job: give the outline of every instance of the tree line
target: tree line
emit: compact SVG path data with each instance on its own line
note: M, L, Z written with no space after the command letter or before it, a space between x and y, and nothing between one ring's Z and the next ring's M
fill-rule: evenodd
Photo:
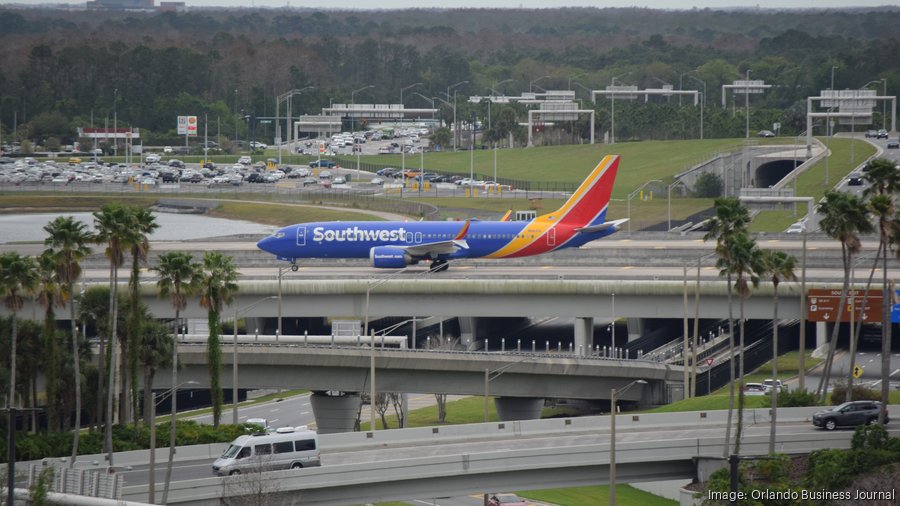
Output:
M599 132L610 130L611 104L606 99L592 105L586 89L603 89L617 76L617 84L706 91L706 137L730 137L742 132L743 116L720 107L720 86L749 75L775 86L764 94L752 97L751 125L755 131L782 122L784 133L797 134L804 128L805 98L830 87L833 66L835 89L855 89L885 78L888 96L900 90L900 65L895 57L900 44L894 28L900 21L900 10L888 8L833 11L657 11L645 9L548 9L539 11L475 9L350 12L286 11L204 11L160 14L76 12L47 10L0 10L0 126L4 135L41 142L51 136L71 144L76 126L113 124L140 127L147 144L175 142L175 116L196 115L210 119L210 133L244 139L251 130L261 140L272 140L274 127L253 124L252 117L274 116L276 97L287 90L311 87L294 99L294 112L315 113L332 103L398 103L401 88L413 85L402 98L407 107L437 107L445 121L452 117L453 95L489 95L494 84L512 79L495 91L516 96L523 91L573 89L585 108L595 108ZM670 139L699 136L698 109L682 100L662 97L645 104L618 101L623 138ZM486 117L482 105L457 100L457 118ZM509 109L523 122L522 109L495 107L491 112L494 120ZM587 129L577 124L562 126L582 139ZM868 85L881 91L884 80ZM874 123L880 124L880 107Z

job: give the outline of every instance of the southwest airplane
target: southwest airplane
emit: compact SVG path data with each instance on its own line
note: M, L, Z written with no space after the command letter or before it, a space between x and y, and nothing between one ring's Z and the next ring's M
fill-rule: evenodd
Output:
M530 221L467 221L463 222L433 221L405 222L316 222L291 225L258 242L259 248L291 263L292 270L298 270L296 260L306 258L369 258L374 267L399 269L423 261L431 261L430 271L442 271L447 269L451 260L466 258L505 258L537 255L565 248L578 247L611 234L620 229L627 219L606 222L605 218L619 162L619 156L605 156L560 210L537 217Z

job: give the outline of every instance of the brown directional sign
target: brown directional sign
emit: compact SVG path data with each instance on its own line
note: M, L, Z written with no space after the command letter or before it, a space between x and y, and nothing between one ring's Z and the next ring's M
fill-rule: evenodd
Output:
M848 292L841 318L841 322L851 322L851 311L853 314L852 319L856 322L881 322L883 313L882 308L883 303L881 290L869 290L867 299L865 290L856 289ZM836 322L841 295L841 290L817 289L810 289L807 294L808 312L807 320L821 322Z

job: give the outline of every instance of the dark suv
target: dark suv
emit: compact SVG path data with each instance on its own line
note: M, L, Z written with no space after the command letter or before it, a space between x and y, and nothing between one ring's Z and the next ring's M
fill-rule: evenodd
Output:
M885 424L889 422L887 409L883 407L881 403L876 401L852 401L840 405L827 410L817 412L813 416L812 421L815 426L819 427L823 427L827 430L833 430L839 426L853 426L877 423L880 410L884 410L885 418Z

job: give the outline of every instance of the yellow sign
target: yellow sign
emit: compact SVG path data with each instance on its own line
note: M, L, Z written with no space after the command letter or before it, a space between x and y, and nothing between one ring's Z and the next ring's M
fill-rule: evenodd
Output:
M859 365L855 365L853 371L853 377L856 379L860 378L863 374L864 369Z

